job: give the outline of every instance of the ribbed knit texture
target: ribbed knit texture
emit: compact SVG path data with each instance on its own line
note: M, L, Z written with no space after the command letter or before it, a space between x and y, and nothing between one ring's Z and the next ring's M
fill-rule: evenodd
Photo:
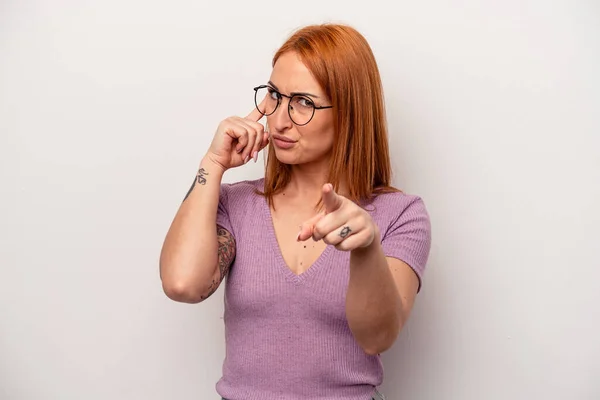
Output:
M226 356L223 366L223 374L216 387L219 394L229 400L312 400L368 400L383 380L383 369L380 357L367 355L356 342L349 328L345 313L345 297L349 279L349 252L342 252L329 245L309 269L300 275L294 274L286 265L277 242L269 208L265 198L253 192L256 188L263 189L264 179L222 185L217 219L217 223L231 233L236 241L236 257L226 280L225 293L225 314ZM428 214L420 197L397 193L379 195L367 209L381 230L382 244L386 256L398 258L412 267L421 280L430 248L430 226Z

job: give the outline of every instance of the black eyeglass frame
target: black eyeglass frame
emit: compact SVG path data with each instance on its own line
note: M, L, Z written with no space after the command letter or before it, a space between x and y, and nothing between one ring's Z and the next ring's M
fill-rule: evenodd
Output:
M297 94L290 96L281 93L270 85L261 85L252 89L255 91L255 105L257 109L261 114L265 116L269 116L273 114L278 108L280 106L282 97L288 98L288 114L291 120L295 125L300 126L304 126L308 124L313 118L316 110L326 109L333 108L333 106L317 106L314 102L310 97L301 94ZM291 112L292 106L291 108L292 99L296 97L307 98L312 102L313 108L312 114L308 121L303 124L298 124L292 117ZM260 110L259 106L258 91L265 88L270 89L279 94L277 101L277 105L271 113L264 113Z

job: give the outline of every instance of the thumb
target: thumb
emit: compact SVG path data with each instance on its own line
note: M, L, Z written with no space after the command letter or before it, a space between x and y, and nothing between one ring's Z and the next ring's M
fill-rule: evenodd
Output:
M270 141L268 132L264 132L261 142L260 146L259 151L263 150L269 143Z
M297 241L304 241L312 237L315 225L325 216L325 212L322 211L305 222L300 226L300 230L297 237Z
M328 183L323 186L323 193L322 197L325 208L326 213L330 213L336 210L341 207L342 203L342 197L337 194L334 190L333 185Z

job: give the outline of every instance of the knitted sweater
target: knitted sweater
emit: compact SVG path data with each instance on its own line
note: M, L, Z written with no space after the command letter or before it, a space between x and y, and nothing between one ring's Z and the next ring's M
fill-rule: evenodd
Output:
M383 369L380 357L366 354L355 340L348 325L345 312L345 300L349 277L349 252L339 251L329 245L308 270L297 276L286 266L276 238L269 207L264 197L255 193L255 189L263 189L264 179L222 185L216 223L229 231L236 240L236 256L225 283L225 314L226 356L223 364L222 377L216 385L219 394L229 400L301 399L312 400L365 400L370 398L383 379ZM423 202L419 197L400 193L378 195L366 209L380 229L382 246L385 256L403 260L413 269L421 281L429 253L431 238L429 217Z

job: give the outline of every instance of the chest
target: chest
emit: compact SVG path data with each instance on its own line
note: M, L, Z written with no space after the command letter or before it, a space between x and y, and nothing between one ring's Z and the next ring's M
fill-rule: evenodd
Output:
M311 239L301 243L296 240L300 225L315 215L314 209L304 210L300 207L276 207L274 212L262 198L257 198L254 203L240 205L229 215L236 240L236 257L226 280L225 314L241 315L245 318L279 318L283 320L298 318L317 318L326 321L337 319L341 321L345 320L345 299L349 278L349 252L344 252Z
M297 236L301 225L315 215L306 212L282 209L278 211L272 211L272 216L273 232L286 267L295 275L300 275L313 266L325 250L327 245L322 241L315 242L311 237L305 241L298 241Z

